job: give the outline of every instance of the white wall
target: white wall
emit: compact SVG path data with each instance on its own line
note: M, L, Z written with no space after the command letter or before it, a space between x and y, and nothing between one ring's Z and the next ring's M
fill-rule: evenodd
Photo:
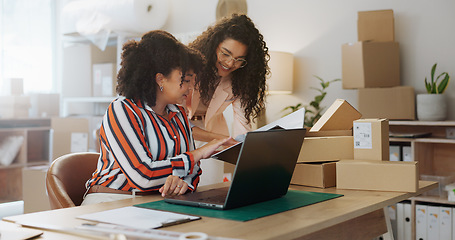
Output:
M317 75L326 80L341 78L341 44L357 41L357 12L370 10L393 9L395 18L395 40L400 43L401 84L415 87L416 93L424 93L424 79L429 76L432 65L438 62L438 72L445 71L454 77L455 73L455 62L452 58L455 54L455 32L452 27L455 22L455 1L449 0L344 0L322 0L318 1L308 0L247 0L248 8L248 13L263 35L270 50L285 51L295 54L294 95L268 96L267 120L271 121L280 117L282 108L289 105L294 105L299 102L306 104L313 99L317 92L308 88L312 86L317 87L318 81L313 75ZM202 31L215 21L216 0L172 0L173 9L164 29L174 33ZM342 90L341 82L337 82L328 89L328 94L323 102L323 106L328 106L337 98L343 98L357 107L357 90ZM449 116L450 120L455 120L455 83L450 83L447 92L449 107Z

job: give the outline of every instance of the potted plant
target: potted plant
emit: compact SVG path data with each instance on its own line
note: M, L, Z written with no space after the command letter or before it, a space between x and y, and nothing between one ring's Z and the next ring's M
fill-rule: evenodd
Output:
M334 79L329 81L325 81L318 76L314 75L320 82L320 88L310 87L321 94L315 96L313 100L311 101L309 105L305 106L305 113L304 126L311 128L317 121L322 115L322 111L326 108L320 105L322 101L325 97L327 93L325 88L328 88L331 83L342 80L340 79ZM301 103L296 104L298 105L292 106L288 106L281 111L285 111L292 110L284 115L287 115L300 109L304 105Z
M425 86L428 93L421 94L417 94L417 116L418 120L432 121L445 120L447 116L447 106L445 97L444 93L450 81L450 77L448 73L444 72L435 77L437 63L435 63L431 70L431 82L425 77Z

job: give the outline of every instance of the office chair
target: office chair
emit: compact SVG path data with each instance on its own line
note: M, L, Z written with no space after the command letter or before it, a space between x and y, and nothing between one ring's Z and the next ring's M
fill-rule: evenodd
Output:
M81 153L72 153L64 155L54 160L47 172L46 177L46 187L48 194L50 205L52 209L64 208L78 206L82 203L84 194L86 190L85 185L86 181L90 178L93 172L95 171L100 153L84 152Z

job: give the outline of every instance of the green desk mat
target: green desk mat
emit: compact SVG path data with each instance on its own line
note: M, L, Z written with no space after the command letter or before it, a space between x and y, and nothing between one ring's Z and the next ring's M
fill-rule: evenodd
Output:
M158 210L162 210L186 214L198 216L202 216L232 220L239 221L247 221L290 210L343 196L340 194L336 194L312 192L305 191L289 190L287 194L280 198L246 206L228 210L219 210L188 206L168 203L163 200L134 205L134 206Z

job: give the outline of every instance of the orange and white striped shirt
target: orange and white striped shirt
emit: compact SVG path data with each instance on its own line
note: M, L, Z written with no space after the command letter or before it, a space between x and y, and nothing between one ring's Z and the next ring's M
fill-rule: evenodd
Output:
M154 112L151 107L141 102L137 102L120 96L110 104L104 116L100 131L101 153L96 170L86 184L87 188L94 185L101 185L115 189L130 191L137 189L141 191L158 191L160 187L164 185L166 178L170 175L178 176L184 180L193 192L196 188L202 171L199 167L199 163L195 164L191 151L195 149L194 142L188 119L183 107L176 105L166 105L170 121Z

